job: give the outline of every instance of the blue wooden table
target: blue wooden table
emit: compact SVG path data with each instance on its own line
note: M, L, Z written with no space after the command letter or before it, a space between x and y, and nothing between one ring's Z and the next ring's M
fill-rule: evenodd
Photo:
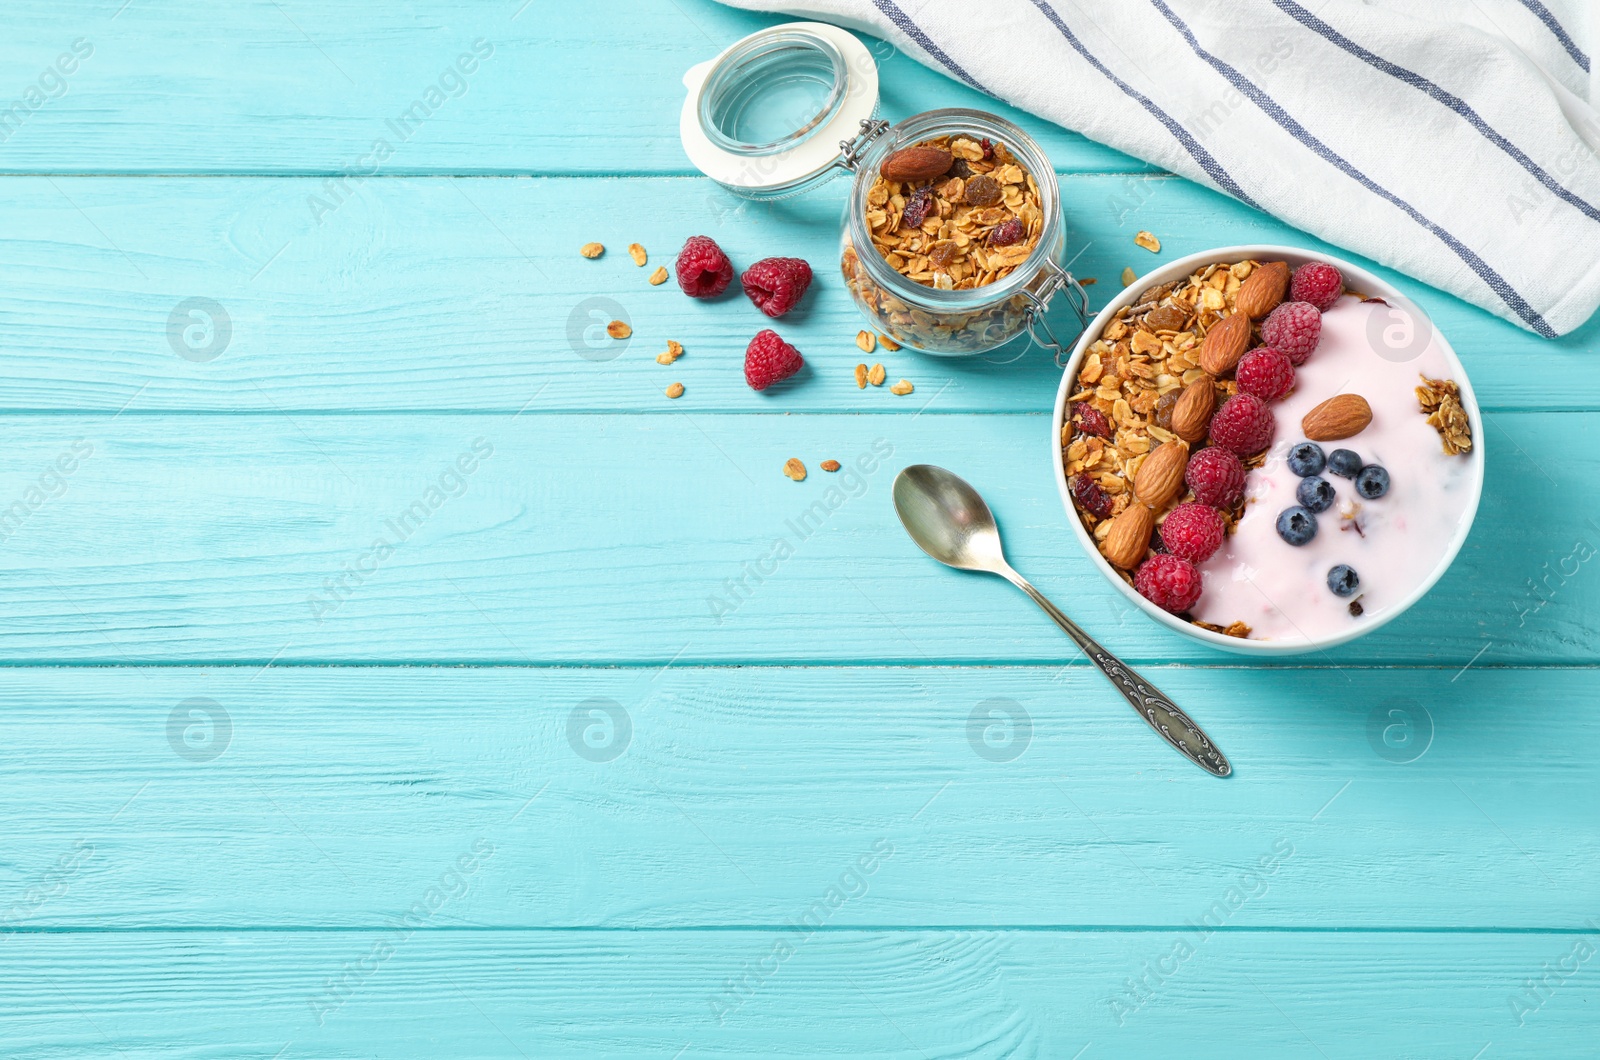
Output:
M0 39L0 346L4 352L0 473L0 806L0 1054L9 1057L1294 1057L1592 1056L1600 1036L1600 694L1599 326L1550 344L1398 276L1455 343L1484 404L1489 478L1467 548L1427 600L1368 640L1306 659L1250 664L1172 636L1123 604L1074 544L1046 459L1056 369L1038 351L961 363L878 354L914 395L854 386L856 316L834 269L843 186L767 207L734 200L689 168L675 134L683 70L771 19L692 0L216 4L210 0L11 0ZM1060 170L1077 270L1101 305L1123 271L1221 244L1313 241L1257 212L965 90L876 42L888 117L954 104L996 109L1038 136ZM1019 569L1202 720L1238 769L1221 783L1166 750L1050 625L1007 586L939 569L904 538L887 500L894 471L919 460L956 468L987 494ZM781 324L811 367L783 393L751 393L738 366L760 318L741 299L701 304L645 277L701 231L745 263L773 253L806 256L819 274L806 308ZM834 483L817 464L877 457L810 533L791 526ZM626 344L597 339L592 325L617 315L633 325ZM670 339L688 350L671 369L653 361ZM1155 259L1131 241L1140 228L1162 237ZM790 456L813 468L799 485L780 473Z

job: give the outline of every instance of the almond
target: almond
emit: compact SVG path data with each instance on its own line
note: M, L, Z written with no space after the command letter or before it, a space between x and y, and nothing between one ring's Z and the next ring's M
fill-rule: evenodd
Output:
M1311 441L1330 441L1348 438L1360 433L1372 421L1372 411L1366 399L1356 394L1339 394L1319 404L1302 418L1302 432Z
M1199 355L1199 366L1207 373L1215 377L1232 370L1246 350L1251 338L1250 318L1241 311L1221 319L1206 333Z
M1112 520L1110 529L1101 544L1102 553L1110 563L1125 570L1133 570L1147 553L1154 524L1154 513L1143 504L1134 503Z
M931 180L942 175L949 170L954 161L953 153L939 148L914 146L901 149L889 155L880 166L880 174L886 181L903 182L915 182Z
M1215 393L1213 381L1209 376L1203 375L1183 390L1172 410L1171 429L1179 438L1192 443L1197 442L1206 436L1215 403Z
M1238 292L1236 304L1238 311L1253 319L1263 318L1280 304L1283 299L1290 280L1290 271L1287 263L1279 261L1264 264L1252 271L1242 284Z
M1134 478L1134 491L1140 501L1157 508L1162 507L1179 493L1188 459L1187 448L1178 442L1165 442L1158 447L1145 458Z

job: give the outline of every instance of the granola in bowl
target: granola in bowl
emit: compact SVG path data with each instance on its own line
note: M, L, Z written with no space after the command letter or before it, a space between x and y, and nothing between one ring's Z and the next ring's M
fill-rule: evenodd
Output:
M1080 342L1063 382L1057 409L1058 484L1085 540L1123 591L1171 627L1233 650L1303 651L1356 637L1403 611L1443 573L1469 528L1481 487L1483 458L1473 439L1476 413L1458 361L1421 315L1419 340L1400 350L1383 338L1401 297L1375 276L1281 248L1236 248L1258 253L1198 255L1156 271L1156 281L1114 299Z

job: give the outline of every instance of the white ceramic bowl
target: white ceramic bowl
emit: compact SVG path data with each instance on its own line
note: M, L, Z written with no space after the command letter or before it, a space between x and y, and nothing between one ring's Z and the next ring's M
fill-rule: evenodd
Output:
M1067 400L1087 349L1119 310L1134 303L1139 294L1152 287L1189 276L1193 271L1212 262L1248 260L1284 260L1294 267L1312 260L1329 262L1341 271L1348 289L1379 297L1425 321L1427 316L1390 283L1354 264L1335 257L1278 245L1246 245L1213 249L1171 261L1150 272L1121 293L1099 312L1076 344L1060 383L1051 425L1050 456L1062 504L1079 543L1113 588L1154 620L1183 635L1222 650L1246 655L1285 656L1319 651L1367 635L1396 618L1426 594L1451 565L1469 534L1481 496L1484 472L1484 432L1478 405L1465 371L1445 337L1434 328L1434 337L1449 363L1472 427L1473 447L1468 455L1472 469L1471 494L1462 518L1432 572L1409 596L1367 622L1335 636L1288 641L1253 640L1226 636L1192 624L1156 606L1136 592L1101 555L1090 533L1084 528L1071 498L1061 456L1061 437L1067 414Z

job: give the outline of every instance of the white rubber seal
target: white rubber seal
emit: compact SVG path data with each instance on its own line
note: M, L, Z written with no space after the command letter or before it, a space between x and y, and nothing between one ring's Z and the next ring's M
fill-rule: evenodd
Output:
M735 154L713 144L699 123L700 96L709 73L721 59L751 37L743 38L711 60L694 66L683 76L687 94L680 116L680 137L689 159L700 171L727 187L758 192L781 188L820 176L839 160L841 142L859 134L861 122L872 118L878 102L878 70L869 50L857 37L845 30L823 23L798 22L761 30L761 34L777 29L803 29L829 40L838 50L846 65L846 95L833 119L816 129L805 142L785 152L756 156Z

